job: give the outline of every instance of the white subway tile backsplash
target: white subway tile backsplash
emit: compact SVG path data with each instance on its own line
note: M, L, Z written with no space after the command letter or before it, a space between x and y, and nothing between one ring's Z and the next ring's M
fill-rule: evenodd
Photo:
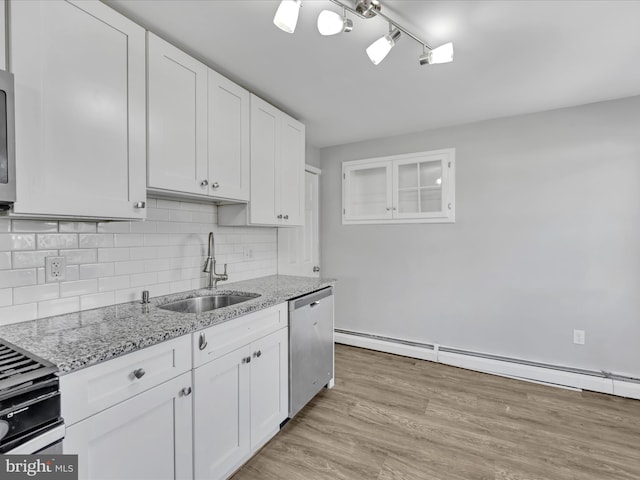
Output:
M60 250L60 255L66 257L67 265L75 265L89 263L96 263L98 259L97 249L77 249L73 250Z
M114 247L114 234L79 234L79 247L83 248Z
M19 305L8 307L0 308L0 324L4 325L33 319L37 318L37 303L31 303L29 304Z
M97 224L97 233L130 233L130 222L122 222L112 221L110 222L101 222Z
M98 248L98 262L116 262L125 261L130 259L129 252L129 248Z
M146 286L147 287L153 284L158 282L158 276L156 272L152 272L149 273L134 274L130 276L130 287Z
M213 231L216 236L215 253L219 269L227 262L231 282L277 273L277 237L275 228L243 227L220 227L216 225L217 209L215 205L163 199L147 198L148 220L143 222L84 222L17 220L0 219L0 322L9 323L104 306L127 301L139 301L143 289L150 290L151 297L205 287L207 277L201 270L207 248L208 232ZM67 263L65 282L45 283L44 258L51 255L65 256ZM244 259L244 247L253 249L253 259Z
M67 222L59 221L59 232L91 233L95 233L97 230L97 226L95 222Z
M57 283L49 284L14 288L13 297L13 302L15 305L38 302L48 300L59 298L59 287Z
M16 251L12 253L12 262L13 268L19 269L20 268L31 268L44 267L45 263L45 258L51 256L58 256L58 250L39 250L37 251Z
M0 288L15 287L30 285L35 285L37 282L37 274L36 269L22 269L18 270L6 270L0 271Z
M79 297L72 297L68 298L58 299L39 302L38 305L38 318L43 318L51 316L75 312L79 310Z
M115 268L114 275L121 275L141 273L145 272L145 262L141 260L136 260L134 261L120 262L116 262L114 266Z
M139 247L144 245L144 236L141 234L114 234L114 243L115 247Z
M3 307L12 305L13 301L12 302L13 296L13 290L10 288L6 288L4 289L0 289L0 307Z
M106 292L102 293L99 293L81 296L80 299L80 309L84 310L103 307L115 304L115 296L114 292Z
M110 276L114 275L115 269L115 263L98 263L96 264L85 264L79 266L79 275L80 279L90 279L94 278Z
M157 225L156 222L147 220L148 221L136 222L132 222L130 227L131 233L156 233L157 229Z
M19 250L34 250L36 245L35 238L35 234L14 233L10 234L0 234L0 251Z
M60 297L67 297L85 295L99 292L98 291L98 279L90 279L88 280L83 280L68 282L64 282L60 283Z
M22 220L12 220L12 232L25 232L48 233L58 232L58 222L52 221L23 220Z
M130 255L131 260L140 260L156 258L157 256L157 247L134 247L129 249Z
M78 247L78 234L37 234L37 247L42 250L47 249L69 249Z
M119 276L114 276L102 278L98 278L98 289L100 292L113 291L130 287L130 276L126 275Z
M4 270L12 268L11 259L11 252L0 252L0 270Z

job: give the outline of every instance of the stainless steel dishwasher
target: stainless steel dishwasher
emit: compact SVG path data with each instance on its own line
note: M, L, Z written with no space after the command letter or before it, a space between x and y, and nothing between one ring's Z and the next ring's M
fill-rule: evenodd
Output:
M334 308L333 287L329 287L295 299L289 302L289 366L290 370L289 387L289 417L293 418L325 385L333 387L334 357Z

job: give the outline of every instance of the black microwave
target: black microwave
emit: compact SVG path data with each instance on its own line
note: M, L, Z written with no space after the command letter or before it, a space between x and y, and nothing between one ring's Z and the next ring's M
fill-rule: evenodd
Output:
M14 82L13 75L7 71L0 70L0 210L7 209L15 200L16 193L15 170L15 145L14 122Z

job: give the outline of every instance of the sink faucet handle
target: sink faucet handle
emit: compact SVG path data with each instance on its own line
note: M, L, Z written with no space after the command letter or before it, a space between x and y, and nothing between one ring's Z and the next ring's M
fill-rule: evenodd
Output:
M142 293L142 302L143 304L147 304L150 303L149 296L149 292L148 290L144 290Z

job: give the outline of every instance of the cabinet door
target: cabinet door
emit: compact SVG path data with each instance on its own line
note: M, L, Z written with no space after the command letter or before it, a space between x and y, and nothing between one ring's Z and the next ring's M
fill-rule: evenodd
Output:
M392 171L390 162L377 162L371 163L343 166L343 220L383 220L392 218Z
M280 152L281 111L254 95L251 95L251 188L250 223L256 224L277 225L279 221L276 215L283 215L280 211L280 198L276 194L276 183L280 183L276 173L276 165Z
M67 428L63 448L65 454L78 454L79 466L78 476L82 479L125 479L129 480L146 479L152 480L187 479L193 478L192 471L192 405L191 396L185 396L181 389L191 387L191 373L186 373L163 384Z
M254 451L260 447L277 433L281 422L287 418L288 414L288 328L284 328L252 343L251 348L252 361L251 366L251 450Z
M278 175L276 179L276 194L280 196L280 201L275 203L280 205L280 211L275 213L283 214L283 225L294 226L304 226L304 180L305 158L305 126L287 115L282 114L281 147L281 153L278 165Z
M43 0L45 1L12 2L10 12L10 38L12 71L15 75L16 152L20 159L16 165L17 187L17 201L13 210L17 213L108 218L144 218L147 211L135 205L146 200L146 153L145 30L99 1L81 1Z
M221 357L194 370L195 395L194 400L194 476L198 479L224 479L245 461L250 453L250 364L246 360L251 358L250 346L246 346Z
M148 171L148 186L153 189L160 189L207 195L209 192L207 166L207 67L193 58L149 32L148 37L148 140L149 148Z
M249 92L209 68L208 73L209 82L208 87L208 149L209 181L210 194L217 197L239 200L248 201L250 192L250 96Z
M448 194L447 189L449 184L447 176L449 171L446 161L447 157L441 154L427 155L422 155L393 162L393 190L394 196L393 207L393 218L435 218L446 217L448 208L447 202Z

